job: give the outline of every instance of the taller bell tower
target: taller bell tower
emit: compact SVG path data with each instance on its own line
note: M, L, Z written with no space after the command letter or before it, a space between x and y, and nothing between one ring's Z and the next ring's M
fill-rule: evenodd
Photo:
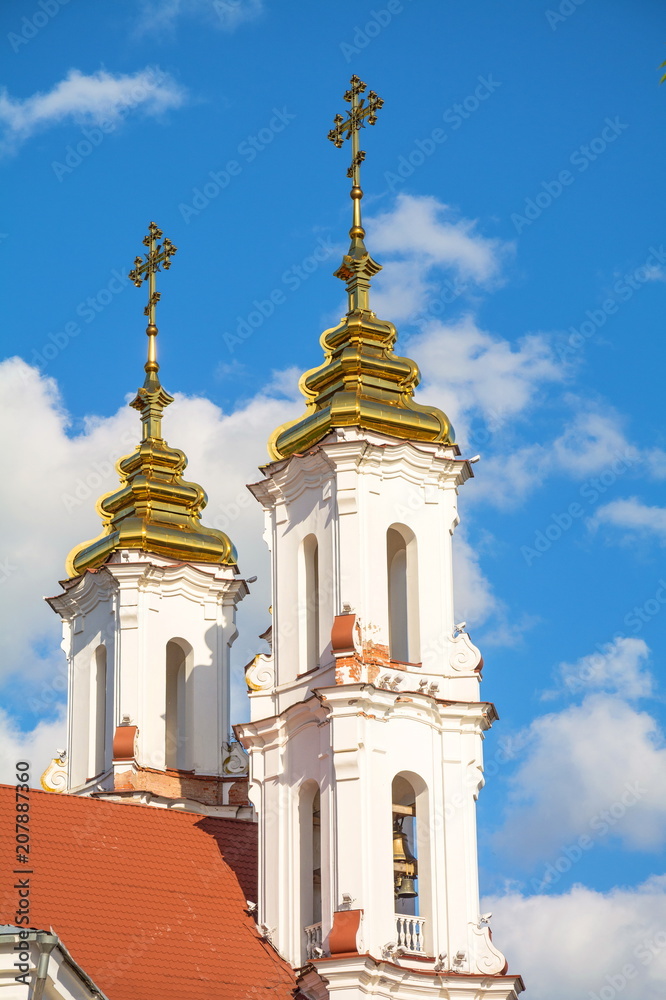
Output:
M482 784L482 740L496 716L492 705L480 700L481 654L454 618L452 552L459 488L472 474L471 464L460 456L449 421L441 409L417 404L412 396L421 376L415 362L395 355L396 327L374 315L369 302L370 279L381 269L366 250L361 215L359 128L374 122L382 101L354 76L345 98L351 106L347 119L337 115L330 137L337 146L352 137L350 248L335 275L347 283L348 312L339 324L322 335L325 363L304 374L299 385L308 405L304 415L272 433L262 481L249 487L264 508L272 566L273 601L272 654L257 656L247 671L252 720L236 729L250 756L250 796L258 813L260 833L259 912L263 930L293 966L302 969L300 987L305 996L385 997L516 998L523 987L519 976L510 974L479 907L475 803Z
M239 574L235 548L225 533L200 523L207 500L204 488L181 477L188 460L182 451L169 446L162 433L162 412L173 400L161 384L157 359L155 309L160 297L155 288L156 271L169 268L176 249L153 222L144 241L149 252L137 258L130 277L137 286L148 280L148 354L143 385L130 405L141 414L142 439L133 452L116 463L122 484L97 502L103 530L97 538L78 544L68 557L62 592L48 602L63 620L63 645L69 665L67 792L127 799L168 807L182 807L220 815L248 814L244 754L230 743L229 694L230 647L236 636L235 612L248 587Z

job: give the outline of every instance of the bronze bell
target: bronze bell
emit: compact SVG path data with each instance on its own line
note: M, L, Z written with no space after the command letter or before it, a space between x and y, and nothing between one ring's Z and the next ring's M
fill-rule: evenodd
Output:
M412 854L409 848L408 843L407 834L400 828L396 825L393 832L393 856L394 864L397 863L405 865L416 865L416 859Z
M415 882L413 878L409 877L406 877L401 879L398 889L396 893L397 898L414 898L418 896L415 886Z
M394 824L393 837L393 855L395 892L396 898L415 898L418 894L415 887L415 880L417 876L417 860L411 852L408 843L407 833L402 830L402 820L396 820Z

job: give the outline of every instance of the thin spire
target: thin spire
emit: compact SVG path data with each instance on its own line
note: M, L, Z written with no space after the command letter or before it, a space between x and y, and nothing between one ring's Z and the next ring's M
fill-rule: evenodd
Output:
M344 94L344 98L351 106L348 117L339 114L334 117L334 127L328 134L328 138L340 149L345 140L351 138L352 148L352 160L346 174L352 181L350 196L353 202L352 225L349 232L351 240L349 253L343 257L342 263L335 276L346 282L349 298L349 312L369 310L369 296L370 278L381 270L381 266L371 258L364 244L365 231L362 224L361 201L363 194L360 182L361 163L365 160L366 152L360 149L360 130L367 123L373 126L377 120L377 112L383 105L383 100L372 90L366 98L361 96L368 86L356 76L352 76L350 89Z
M156 343L158 331L155 321L155 308L162 295L156 291L156 274L162 264L165 271L171 267L171 258L178 250L167 237L160 243L163 233L154 222L150 222L148 235L142 240L149 252L135 258L134 267L128 275L137 288L148 279L148 301L143 314L149 319L146 331L148 342L147 360L144 369L146 375L143 386L131 404L135 408L141 412L143 427L143 440L161 439L161 418L164 408L172 401L172 397L163 389L159 380Z

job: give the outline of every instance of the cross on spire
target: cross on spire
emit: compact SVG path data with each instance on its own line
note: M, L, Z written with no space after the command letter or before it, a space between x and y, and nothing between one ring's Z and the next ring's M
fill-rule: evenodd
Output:
M343 115L337 114L334 119L334 128L330 130L328 137L337 148L341 148L345 140L351 137L352 143L352 161L346 175L352 180L353 187L360 187L360 165L367 155L359 147L359 130L364 127L366 119L370 125L375 125L377 118L376 112L383 106L383 100L372 90L368 95L367 100L360 96L367 89L367 85L354 75L350 81L351 87L344 95L344 99L352 105L346 121Z
M136 287L140 287L144 280L148 277L149 283L149 296L148 303L144 310L144 314L149 318L149 325L155 325L155 316L154 309L161 296L155 289L155 273L160 270L161 263L167 271L171 266L171 257L177 252L177 248L166 237L161 245L157 242L164 234L154 222L150 222L148 235L144 237L143 244L150 249L147 254L135 258L133 270L129 272L128 277L132 280Z
M365 231L362 226L361 209L362 190L360 186L360 166L366 155L360 148L359 130L367 124L374 125L377 119L377 112L384 103L373 90L363 98L367 85L356 76L352 76L350 89L344 94L344 99L352 105L347 118L340 114L334 117L334 128L329 131L328 138L340 149L347 138L351 138L352 158L347 174L352 182L350 195L353 202L353 213L352 226L349 233L352 242L349 251L335 275L346 282L349 296L349 312L369 310L369 294L370 278L381 269L379 264L372 260L364 244Z
M143 244L148 248L148 252L135 258L134 265L128 276L137 288L148 280L148 301L143 313L149 318L146 333L149 337L147 360L144 368L146 375L144 385L131 405L141 412L144 429L144 439L161 437L161 414L164 407L172 400L161 386L158 375L159 368L156 350L156 338L158 331L155 321L155 307L162 297L156 290L156 272L161 270L160 264L167 271L171 266L171 258L178 250L167 237L160 243L163 233L155 223L151 221L148 234L143 238Z

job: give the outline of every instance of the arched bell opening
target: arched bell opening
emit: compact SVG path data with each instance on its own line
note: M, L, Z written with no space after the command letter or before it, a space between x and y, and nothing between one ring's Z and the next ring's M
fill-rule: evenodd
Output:
M397 776L392 783L393 860L393 872L395 907L395 913L418 914L418 868L416 824L416 794L410 782L402 776Z
M392 780L393 889L397 944L406 951L418 954L427 953L426 943L430 930L427 925L431 910L429 823L428 791L424 781L417 775L410 772L401 772Z
M302 785L299 792L300 864L300 925L302 937L303 961L318 957L317 949L321 950L322 934L321 857L321 797L319 787L315 781L308 780Z

